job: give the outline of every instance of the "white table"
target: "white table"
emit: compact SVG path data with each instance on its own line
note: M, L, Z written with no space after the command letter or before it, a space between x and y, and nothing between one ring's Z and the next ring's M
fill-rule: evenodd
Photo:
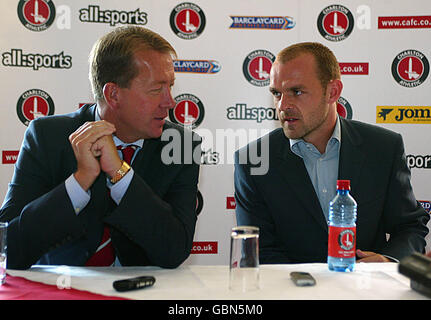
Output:
M8 270L9 274L26 278L30 280L41 282L67 288L72 288L110 296L119 296L132 299L147 300L303 300L329 300L395 300L428 299L410 288L410 280L399 273L397 263L375 263L369 264L359 263L353 273L340 273L328 271L326 264L260 265L260 290L243 293L231 292L228 288L229 271L228 266L200 266L194 265L182 266L176 269L164 269L152 267L114 267L108 268L53 266L35 266L26 271ZM152 274L156 279L154 286L150 288L122 293L115 291L112 286L114 280ZM296 287L290 279L290 271L308 271L315 277L317 284L312 287Z

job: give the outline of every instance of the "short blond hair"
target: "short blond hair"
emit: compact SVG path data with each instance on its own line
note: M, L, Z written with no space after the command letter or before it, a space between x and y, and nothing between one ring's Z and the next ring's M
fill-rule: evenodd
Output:
M89 75L94 97L98 101L104 100L103 92L103 88L106 83L111 82L115 83L119 86L125 88L129 86L131 80L138 75L138 69L135 64L134 57L134 53L139 49L146 49L170 54L174 57L177 55L174 49L167 40L158 34L148 29L137 26L128 26L117 28L102 37L94 44L89 57L89 65L90 63Z
M325 89L327 85L331 80L340 79L341 75L339 64L335 56L331 50L325 46L320 43L314 42L302 42L287 47L279 52L276 58L280 63L284 63L293 59L304 53L308 53L314 56L317 68L316 72L319 79L323 88Z

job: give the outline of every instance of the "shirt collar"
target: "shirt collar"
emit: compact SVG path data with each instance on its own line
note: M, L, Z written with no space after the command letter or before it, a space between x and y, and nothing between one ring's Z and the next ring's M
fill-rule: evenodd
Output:
M140 147L138 148L142 148L143 147L144 139L140 139L134 142L130 143L125 143L121 140L115 135L113 133L113 140L116 146L123 146L134 145ZM100 121L101 119L100 115L99 114L99 108L97 104L95 115L95 121Z
M339 116L337 116L336 124L333 132L331 137L328 141L328 143L333 139L337 140L340 144L341 142L341 128ZM306 143L302 138L300 139L289 139L290 145L291 150L293 151L293 146L301 142Z

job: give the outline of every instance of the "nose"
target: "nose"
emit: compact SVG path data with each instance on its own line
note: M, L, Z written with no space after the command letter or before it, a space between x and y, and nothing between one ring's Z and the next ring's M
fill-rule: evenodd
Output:
M286 94L282 94L280 100L278 101L277 108L278 108L280 112L284 112L289 109L293 108L293 104L290 100L288 95Z
M172 109L175 107L176 103L172 95L170 87L167 87L164 91L163 97L161 102L161 106L168 109Z

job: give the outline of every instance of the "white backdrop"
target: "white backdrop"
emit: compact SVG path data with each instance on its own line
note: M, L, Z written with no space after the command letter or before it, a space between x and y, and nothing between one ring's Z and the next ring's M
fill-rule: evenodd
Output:
M206 138L204 145L205 154L200 176L199 189L202 196L198 204L200 208L193 251L186 263L197 264L228 264L230 227L235 226L232 148L221 143L223 137L230 132L230 138L237 141L236 149L247 142L238 138L241 133L250 141L278 126L267 84L267 75L274 55L290 44L302 41L318 41L332 49L342 65L344 87L339 106L343 116L386 127L402 134L412 172L412 182L416 196L429 212L431 193L427 180L431 178L431 158L429 126L431 119L429 64L431 57L431 3L427 0L404 1L400 0L363 1L289 0L256 0L212 1L196 0L192 2L146 0L106 1L76 0L4 0L0 16L0 48L2 56L0 85L1 107L0 147L2 154L0 194L4 197L13 172L13 166L28 122L36 116L67 113L76 110L81 104L93 101L88 80L88 54L95 40L116 26L128 24L140 24L159 33L172 43L178 53L176 81L173 93L177 100L176 112L172 113L171 120L184 123L184 108L187 101L190 125Z

